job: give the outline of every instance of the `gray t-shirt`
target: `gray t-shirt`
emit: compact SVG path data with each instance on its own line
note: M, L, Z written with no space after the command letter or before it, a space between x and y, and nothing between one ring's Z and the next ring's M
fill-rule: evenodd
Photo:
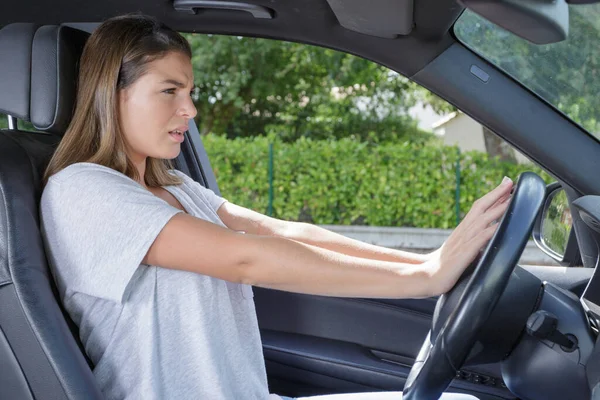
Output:
M68 167L51 177L42 195L41 206L42 229L52 273L57 284L61 301L79 329L80 337L88 355L95 365L93 373L107 399L181 400L190 399L269 399L262 349L251 287L190 272L141 264L143 257L163 227L179 210L148 191L135 181L112 169L91 163L78 163ZM172 171L185 181L182 185L165 187L191 215L224 226L216 212L225 200L178 171Z

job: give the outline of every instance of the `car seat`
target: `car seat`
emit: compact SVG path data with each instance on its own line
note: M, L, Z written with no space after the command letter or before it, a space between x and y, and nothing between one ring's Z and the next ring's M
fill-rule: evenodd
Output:
M41 193L43 172L70 120L74 103L78 60L89 33L66 26L38 26L26 23L6 25L0 33L0 112L10 115L9 129L0 130L0 399L82 399L91 400L103 398L78 338L77 329L57 301L57 293L47 262L39 227L39 213L38 206ZM38 132L25 132L17 129L16 120L30 121Z

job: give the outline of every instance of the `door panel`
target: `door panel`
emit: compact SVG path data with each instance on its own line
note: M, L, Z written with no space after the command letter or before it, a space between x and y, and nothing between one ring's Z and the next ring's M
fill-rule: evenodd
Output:
M339 298L305 295L255 288L255 301L261 329L276 332L285 332L356 344L365 349L376 349L408 357L414 359L430 327L432 313L427 314L404 305L400 299L397 305L382 303L374 300ZM433 303L429 298L423 302Z
M387 390L402 390L415 357L430 327L435 299L409 300L377 300L337 298L306 295L255 288L255 299L271 390L285 395L299 396L329 393ZM515 398L505 389L457 380L451 391L472 393L483 399ZM499 366L493 365L482 370L470 368L481 376L500 377Z
M255 288L255 299L271 390L283 394L294 396L341 392L349 392L383 390L402 390L407 375L418 351L429 329L436 299L381 300L336 298L306 295ZM470 393L482 399L511 399L515 398L501 384L500 364L470 367L464 372L463 379L456 379L449 390ZM580 268L540 267L523 267L543 279L551 282L578 293L591 277L593 270ZM479 380L489 380L485 383L472 383L473 373L479 375Z

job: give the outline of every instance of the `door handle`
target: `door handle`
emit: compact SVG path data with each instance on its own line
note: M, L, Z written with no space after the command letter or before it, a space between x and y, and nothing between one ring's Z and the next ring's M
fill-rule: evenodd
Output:
M224 10L243 11L251 13L254 18L261 19L273 19L274 15L273 10L263 6L241 2L229 1L207 0L174 0L173 7L177 11L193 14L197 14L197 9L215 9Z

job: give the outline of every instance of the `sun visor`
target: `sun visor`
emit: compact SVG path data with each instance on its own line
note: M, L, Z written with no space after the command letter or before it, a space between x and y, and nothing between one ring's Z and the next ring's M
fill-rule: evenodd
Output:
M341 26L349 30L372 36L384 38L394 38L411 33L413 26L413 0L327 0L330 6L337 18Z

